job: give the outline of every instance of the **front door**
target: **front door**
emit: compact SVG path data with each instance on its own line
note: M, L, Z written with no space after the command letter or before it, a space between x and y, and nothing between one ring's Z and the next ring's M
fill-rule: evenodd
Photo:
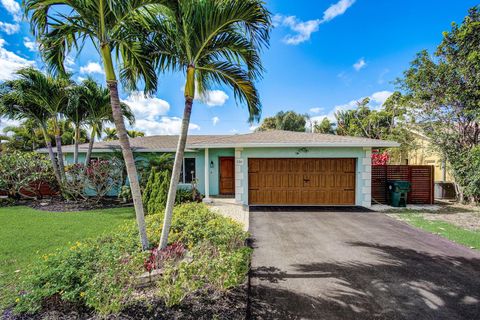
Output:
M220 157L219 160L220 164L219 168L220 172L220 195L232 195L235 193L234 190L235 185L234 180L234 157Z

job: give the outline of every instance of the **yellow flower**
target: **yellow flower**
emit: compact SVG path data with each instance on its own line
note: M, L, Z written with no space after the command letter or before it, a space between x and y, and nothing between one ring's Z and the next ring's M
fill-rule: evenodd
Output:
M80 297L84 297L85 296L85 292L81 292L80 295Z
M20 302L20 298L16 298L15 301L16 303Z

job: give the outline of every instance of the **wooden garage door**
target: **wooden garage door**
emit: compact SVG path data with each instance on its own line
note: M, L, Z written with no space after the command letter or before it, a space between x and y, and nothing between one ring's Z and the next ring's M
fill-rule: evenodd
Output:
M355 159L336 159L249 159L248 165L249 173L249 205L355 205Z

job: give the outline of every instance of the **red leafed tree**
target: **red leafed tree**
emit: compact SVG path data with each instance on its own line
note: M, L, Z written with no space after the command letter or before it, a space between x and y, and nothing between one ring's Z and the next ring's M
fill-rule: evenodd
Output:
M389 153L386 150L380 153L378 150L374 150L372 153L371 157L372 161L372 165L387 165L389 161L390 157Z

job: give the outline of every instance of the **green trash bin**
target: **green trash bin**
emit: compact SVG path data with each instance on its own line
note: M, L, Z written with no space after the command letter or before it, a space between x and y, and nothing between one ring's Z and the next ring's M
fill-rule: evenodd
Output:
M387 182L388 189L390 193L390 202L389 204L394 207L406 207L407 201L407 195L411 188L411 183L408 181L397 180L393 180Z

